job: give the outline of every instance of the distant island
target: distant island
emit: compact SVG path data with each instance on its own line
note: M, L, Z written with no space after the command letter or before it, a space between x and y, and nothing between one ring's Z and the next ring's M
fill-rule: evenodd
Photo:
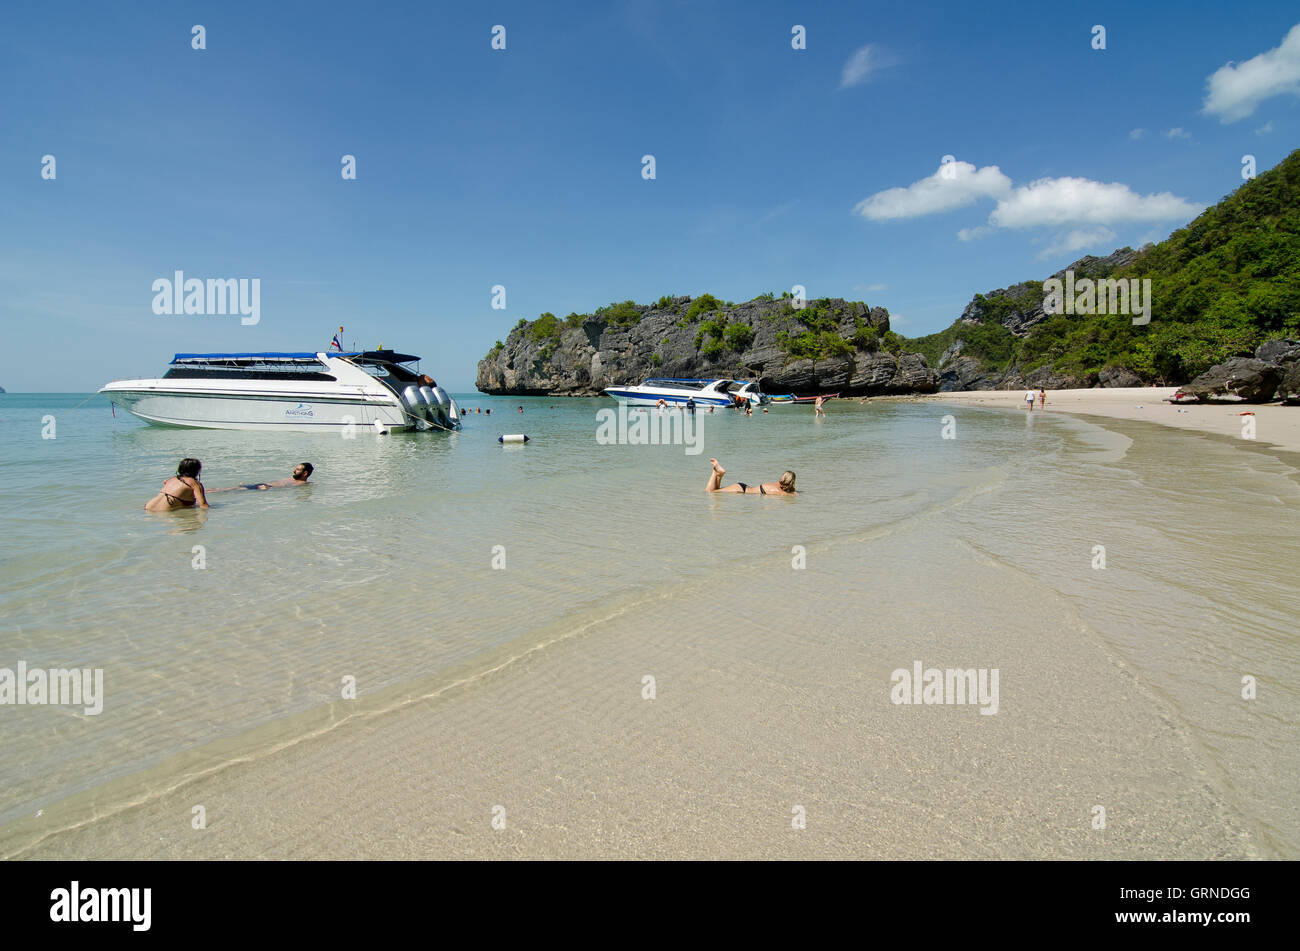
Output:
M598 396L604 387L658 377L757 379L769 393L867 395L986 389L1119 387L1156 384L1177 385L1204 399L1227 395L1258 402L1282 397L1300 402L1300 153L1299 149L1274 168L1249 181L1162 242L1138 249L1122 248L1105 257L1085 256L1051 277L1060 281L1117 282L1143 287L1147 321L1134 324L1132 301L1118 312L1048 313L1044 280L1033 280L975 296L951 326L937 333L909 340L890 330L888 310L834 297L803 302L769 292L739 305L712 297L665 296L649 306L626 301L561 319L550 313L520 323L478 363L476 386L482 392L507 395Z
M504 342L499 341L478 365L476 387L487 394L598 396L605 387L651 377L759 379L767 392L928 393L939 390L939 376L922 355L905 351L902 338L890 330L887 310L837 298L802 302L768 293L743 303L724 302L710 295L663 297L650 306L627 301L561 319L547 312L532 322L520 320Z
M6 392L4 388L1 385L0 387L0 394L2 394Z

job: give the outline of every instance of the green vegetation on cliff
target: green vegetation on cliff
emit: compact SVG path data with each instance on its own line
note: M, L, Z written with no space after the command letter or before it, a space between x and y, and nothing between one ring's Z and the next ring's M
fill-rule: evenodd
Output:
M1127 367L1146 379L1181 383L1232 357L1249 354L1266 339L1300 336L1300 154L1298 150L1272 169L1245 184L1164 241L1120 257L1121 262L1088 273L1091 278L1151 279L1151 323L1135 326L1128 315L1048 316L1018 336L1007 328L1013 317L1042 309L1042 282L1027 282L987 296L977 295L967 312L976 322L958 321L942 332L905 341L908 349L922 353L933 367L948 346L961 339L963 356L974 357L988 370L1001 371L1017 365L1023 373L1045 366L1081 379L1108 366Z

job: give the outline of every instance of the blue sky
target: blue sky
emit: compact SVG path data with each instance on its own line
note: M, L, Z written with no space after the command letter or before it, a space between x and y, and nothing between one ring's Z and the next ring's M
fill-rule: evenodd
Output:
M736 301L802 284L811 296L842 296L889 308L896 330L912 337L948 326L974 293L1049 274L1082 255L1159 239L1240 185L1243 154L1264 171L1300 142L1300 34L1282 46L1300 16L1294 3L1252 3L1247 14L1219 3L929 4L632 2L611 3L369 4L6 4L0 14L0 330L0 384L13 391L91 390L114 378L158 375L175 351L322 349L341 323L346 342L421 353L425 369L454 390L471 389L477 360L522 317L589 311L610 301L707 292ZM189 277L261 279L261 321L253 327L231 317L154 315L152 283L180 269ZM356 181L341 179L342 155L356 156ZM791 49L793 25L806 27L807 49ZM193 24L206 27L206 50L191 48ZM506 310L491 308L492 286L506 287ZM506 27L506 49L490 48L495 24ZM1092 49L1094 24L1106 27L1106 49ZM656 179L641 178L644 154L655 156ZM42 156L55 156L56 178L42 179ZM939 178L942 156L954 156L951 178Z

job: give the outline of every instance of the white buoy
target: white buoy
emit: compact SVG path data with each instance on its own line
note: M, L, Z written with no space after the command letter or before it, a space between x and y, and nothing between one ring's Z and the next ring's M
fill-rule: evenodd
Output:
M385 425L382 420L377 419L372 422L377 435L387 435L388 431L385 427Z
M498 442L503 444L510 443L525 443L529 441L529 437L527 435L519 434L511 434L509 435L500 435L498 438Z

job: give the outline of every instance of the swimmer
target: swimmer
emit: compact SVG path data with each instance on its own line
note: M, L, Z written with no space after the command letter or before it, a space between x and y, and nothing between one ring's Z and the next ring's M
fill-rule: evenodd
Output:
M789 470L785 471L777 482L761 483L753 487L739 482L723 487L721 483L722 476L726 474L726 470L721 467L717 459L709 459L713 470L706 486L706 491L745 494L752 488L756 488L759 495L797 495L795 488L795 473Z
M262 490L271 488L306 485L315 468L311 463L304 462L295 467L290 478L264 483L253 483L236 486L220 488L209 490L213 492L248 490Z
M204 488L198 478L201 468L201 462L193 457L180 460L176 475L165 480L159 493L144 506L145 510L151 512L163 512L181 508L197 507L205 509L209 508Z
M314 467L311 463L303 462L294 468L290 478L279 480L273 482L248 485L243 487L247 488L266 489L280 487L301 486L307 484L310 477L314 471Z

